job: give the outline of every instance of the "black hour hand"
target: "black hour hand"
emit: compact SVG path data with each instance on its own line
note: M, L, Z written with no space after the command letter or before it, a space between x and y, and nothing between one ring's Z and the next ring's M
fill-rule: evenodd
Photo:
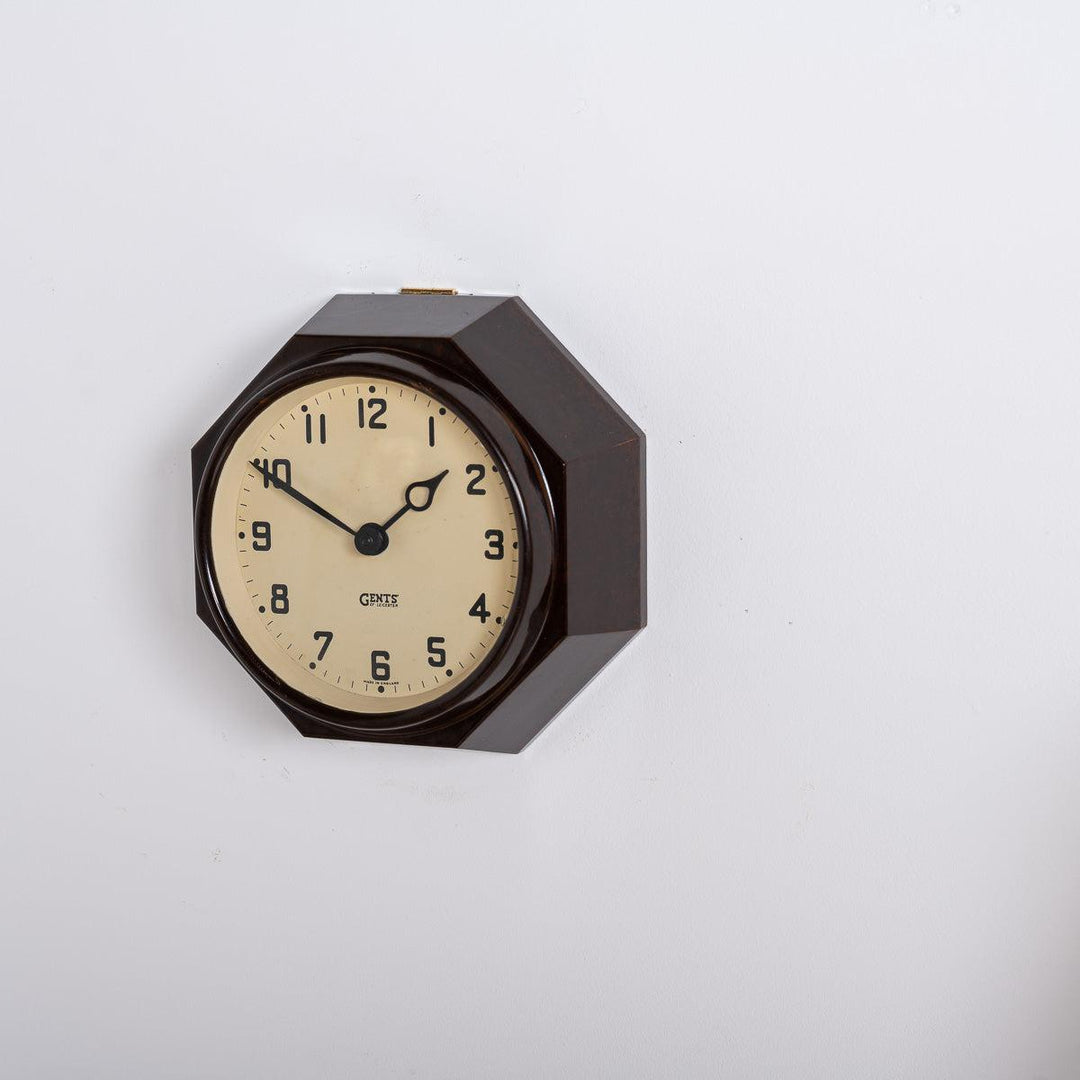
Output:
M427 510L433 502L436 489L449 472L448 469L429 479L410 483L405 490L405 504L380 527L385 533L394 523L410 510L421 512Z

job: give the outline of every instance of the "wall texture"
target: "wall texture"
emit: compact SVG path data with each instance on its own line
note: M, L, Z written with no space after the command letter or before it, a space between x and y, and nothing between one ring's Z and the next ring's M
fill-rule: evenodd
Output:
M1069 1079L1080 1074L1080 509L1077 498L1080 301L1079 13L1075 3L917 0L753 3L222 3L14 3L0 11L0 255L3 349L3 745L0 751L0 1072L18 1078L843 1078ZM302 740L193 616L187 448L286 337L335 291L393 290L406 283L521 294L649 434L651 627L519 758Z

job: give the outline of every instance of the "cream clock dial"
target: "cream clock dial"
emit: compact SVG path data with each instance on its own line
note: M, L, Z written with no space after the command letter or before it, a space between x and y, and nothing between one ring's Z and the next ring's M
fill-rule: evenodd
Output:
M213 498L210 527L212 568L224 607L247 645L271 672L291 688L326 705L358 713L387 713L422 706L453 691L482 667L511 622L517 591L521 539L511 480L478 431L450 405L416 386L380 377L351 374L309 383L270 402L243 428L225 458Z

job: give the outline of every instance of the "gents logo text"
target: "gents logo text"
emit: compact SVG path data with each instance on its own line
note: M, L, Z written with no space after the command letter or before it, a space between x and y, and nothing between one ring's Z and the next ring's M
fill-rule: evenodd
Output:
M360 594L359 599L360 606L370 607L397 608L400 594L394 593L385 593L365 592Z

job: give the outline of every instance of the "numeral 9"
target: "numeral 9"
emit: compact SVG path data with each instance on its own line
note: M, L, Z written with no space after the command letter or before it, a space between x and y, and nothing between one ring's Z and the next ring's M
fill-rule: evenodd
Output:
M252 550L260 552L270 551L271 547L271 528L270 523L263 521L254 521L251 526L252 542Z

